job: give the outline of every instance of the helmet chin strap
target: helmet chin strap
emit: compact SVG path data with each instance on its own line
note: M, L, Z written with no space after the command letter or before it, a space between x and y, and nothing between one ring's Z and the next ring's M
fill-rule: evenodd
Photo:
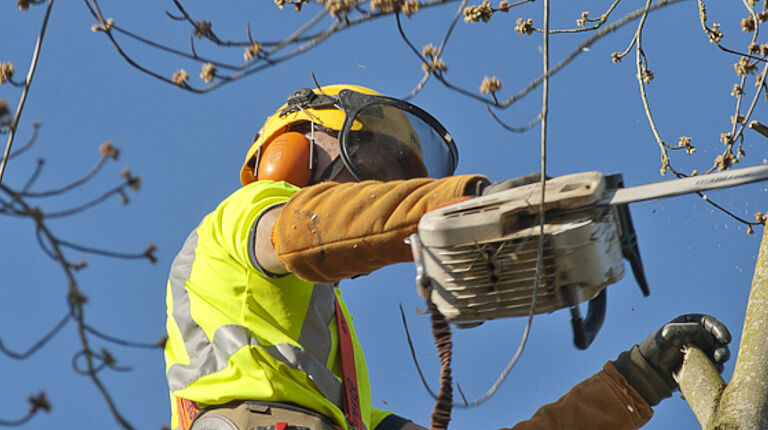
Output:
M320 183L334 180L342 170L346 167L340 155L338 155L323 171L320 175L316 183Z

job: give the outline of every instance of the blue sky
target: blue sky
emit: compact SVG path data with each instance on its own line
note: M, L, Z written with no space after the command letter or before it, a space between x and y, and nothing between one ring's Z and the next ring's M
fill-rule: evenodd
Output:
M78 178L97 161L99 144L110 139L123 151L88 187L69 195L37 202L47 212L72 206L115 184L124 166L143 177L142 188L125 207L116 198L76 217L50 221L51 228L60 237L90 246L139 253L150 242L157 244L157 265L69 253L73 260L87 259L90 265L76 276L89 301L84 313L88 323L116 337L152 343L165 333L165 280L171 262L186 236L209 210L239 186L238 173L243 155L259 126L294 89L312 85L311 71L321 83L360 83L397 98L407 95L422 76L419 62L399 36L392 16L339 33L308 53L205 95L187 93L135 71L119 57L103 35L90 32L93 20L82 2L57 2L54 8L33 88L23 114L16 146L30 139L33 122L43 123L35 145L26 155L10 162L3 182L18 189L30 175L39 157L47 161L34 189L45 190ZM652 294L644 299L630 273L608 289L608 313L602 332L586 352L572 346L568 311L536 316L524 355L496 396L479 408L453 411L452 428L499 428L523 420L673 317L686 312L712 313L725 322L738 342L762 228L747 236L745 227L694 196L634 204L631 209ZM613 65L609 54L626 48L635 28L631 23L593 45L551 81L548 164L551 176L590 170L623 173L627 186L659 181L659 154L640 101L633 54ZM690 136L698 151L692 157L676 154L672 161L681 171L706 170L721 149L720 133L728 131L736 100L729 94L737 78L732 65L739 58L720 52L700 30L696 2L683 1L649 16L642 45L655 76L647 91L663 139L674 144L680 136ZM368 359L374 403L427 425L433 402L421 385L409 354L398 309L403 304L417 348L418 358L434 387L439 373L427 319L414 311L424 306L416 292L413 265L403 263L341 285ZM45 390L54 411L34 418L26 428L117 428L100 394L88 380L72 371L72 357L78 353L77 332L71 324L29 360L16 361L0 356L0 419L18 418L26 412L28 395ZM59 267L40 251L30 220L3 217L0 223L0 340L15 351L29 347L66 313L67 283ZM523 134L506 133L487 114L484 106L430 81L413 102L435 115L453 135L461 152L457 173L483 173L496 181L539 170L539 128ZM498 96L505 98L523 88L541 72L540 35L524 37L512 31L516 17L530 17L540 26L542 2L535 2L493 18L489 24L459 23L445 53L449 80L475 92L484 76L498 75L504 85ZM162 352L117 347L94 338L94 348L107 347L130 372L103 372L101 376L123 412L137 429L158 429L170 420ZM454 374L468 397L478 397L491 385L517 347L525 321L508 319L454 332ZM189 2L189 11L210 22L222 38L242 38L248 22L255 40L283 39L316 12L316 5L297 15L292 9L279 10L272 2L239 0L226 3ZM184 49L188 46L190 28L165 16L173 2L102 2L101 9L121 26ZM25 75L45 7L19 12L12 1L0 5L0 62L13 61L19 79ZM439 43L459 2L404 18L404 28L417 47ZM750 221L757 210L765 211L766 183L709 193L711 198ZM749 38L737 25L746 12L740 3L709 4L709 22L721 22L726 46L743 50ZM694 428L697 422L686 403L677 396L662 402L647 429ZM127 42L126 50L167 77L184 66L198 85L199 66ZM596 15L610 3L594 2L575 8L568 2L552 2L552 28L572 27L584 8ZM531 121L540 109L541 91L537 90L498 115L516 127ZM744 166L766 163L765 138L747 129ZM560 61L588 36L579 34L551 37L552 65ZM0 96L15 107L20 93L4 84ZM621 5L612 20L640 5ZM242 60L240 47L225 55L234 62ZM759 103L752 118L761 119L767 111ZM218 52L203 43L197 52ZM733 370L734 359L725 368L726 380Z

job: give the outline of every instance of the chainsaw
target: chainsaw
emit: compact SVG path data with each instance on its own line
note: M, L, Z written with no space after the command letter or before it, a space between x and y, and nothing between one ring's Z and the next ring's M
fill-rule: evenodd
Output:
M580 349L587 349L603 325L606 308L606 287L619 281L625 274L622 258L628 260L636 281L645 297L650 294L639 251L637 238L628 207L630 203L734 186L768 179L768 166L757 166L625 188L621 174L607 175L597 172L586 172L556 177L545 182L543 231L539 220L541 183L530 184L475 198L429 212L420 219L417 232L410 240L416 266L419 293L433 302L446 319L459 328L473 327L487 320L552 312L566 308L570 309L575 346ZM589 300L586 319L582 318L579 304ZM543 242L543 255L539 266L537 260L539 241Z

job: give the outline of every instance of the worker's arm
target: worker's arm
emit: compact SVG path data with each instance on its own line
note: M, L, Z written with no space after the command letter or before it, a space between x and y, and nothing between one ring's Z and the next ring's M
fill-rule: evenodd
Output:
M623 353L614 361L606 363L602 371L577 385L556 402L542 407L528 420L515 425L512 430L586 429L595 430L633 430L642 427L653 415L650 407L671 396L678 388L673 376L679 370L683 360L682 347L696 347L707 353L720 370L729 356L727 345L730 341L730 335L725 325L709 315L689 314L679 317L664 325L640 344Z
M280 205L270 209L261 216L256 227L254 242L254 254L259 264L266 272L277 275L287 273L287 269L280 263L274 250L271 240L272 231L276 221L280 215L284 205Z
M511 429L516 430L548 430L552 429L575 430L632 430L640 428L652 417L653 413L649 405L614 367L609 361L601 371L573 387L570 391L555 402L541 407L530 419L519 423Z
M515 425L511 430L634 430L640 428L651 419L653 412L651 408L665 398L670 397L677 387L672 375L678 371L682 363L682 347L694 346L706 352L719 369L728 358L728 346L731 337L726 327L714 317L697 314L688 314L677 318L661 327L638 346L620 354L616 361L608 361L600 372L576 385L556 402L540 407L531 418ZM410 422L411 426L401 430L411 429L416 430L423 428Z
M356 234L372 233L377 228L374 224L379 220L397 217L396 212L407 212L391 204L411 205L413 210L420 206L420 210L408 212L409 219L398 220L408 225L407 231L413 232L424 208L430 209L453 198L468 195L484 195L536 182L540 179L539 172L491 184L482 176L462 176L437 180L424 178L407 181L379 182L368 182L366 186L361 188L358 184L341 184L331 183L321 184L322 188L310 187L296 199L303 202L291 204L295 212L297 206L300 214L315 213L329 205L325 196L333 195L337 198L330 205L339 205L332 213L338 222L336 226L325 225L321 228L336 230L338 225L346 227L354 223L358 230ZM283 209L283 205L271 209L260 218L257 228L254 249L257 260L262 268L271 274L282 274L288 271L281 263L276 253L272 239L273 229ZM275 241L293 240L292 236L299 234L311 237L311 229L302 229L289 235L283 230L276 235ZM397 238L385 247L406 249L396 261L410 258L410 252ZM366 207L360 213L335 210L355 206ZM416 202L407 201L402 197L414 193L423 193ZM424 194L424 189L432 189L438 191L437 195ZM287 222L296 222L296 216L286 217ZM337 232L339 237L350 236L345 232ZM338 193L349 194L352 198L341 197ZM350 219L342 220L343 215L349 215ZM369 226L361 222L370 222Z
M264 214L257 223L254 250L258 263L268 272L276 274L290 272L309 282L333 282L370 272L387 265L411 260L411 250L403 240L415 231L422 215L442 202L457 197L476 193L479 182L487 182L484 177L477 175L465 175L439 179L423 178L388 182L370 181L351 183L326 182L301 189L284 206L272 209Z
M729 356L727 345L730 341L730 335L725 325L709 315L690 314L679 317L664 325L640 344L621 354L616 360L607 362L601 371L578 384L556 402L542 406L531 418L515 425L511 430L634 430L640 428L651 419L653 413L651 408L678 389L672 375L679 370L683 360L682 347L698 347L707 354L720 370ZM424 429L411 422L413 430Z

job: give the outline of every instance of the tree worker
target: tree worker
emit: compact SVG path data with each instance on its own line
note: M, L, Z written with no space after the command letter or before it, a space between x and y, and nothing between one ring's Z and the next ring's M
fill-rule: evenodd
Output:
M483 175L452 176L457 163L457 151L451 137L437 120L414 105L355 85L332 85L313 90L299 89L265 122L248 151L240 175L243 186L228 197L195 228L172 263L167 292L166 374L170 390L173 430L239 430L298 429L415 430L424 428L393 413L372 407L366 363L337 285L340 280L368 273L390 264L413 259L404 238L415 232L420 217L435 206L455 198L480 195L519 183L514 180L491 185ZM719 366L728 359L730 335L724 325L711 316L688 314L674 320L573 388L555 403L543 406L532 418L516 425L515 430L548 429L638 429L652 417L651 408L678 388L672 374L681 367L683 346L697 346Z

